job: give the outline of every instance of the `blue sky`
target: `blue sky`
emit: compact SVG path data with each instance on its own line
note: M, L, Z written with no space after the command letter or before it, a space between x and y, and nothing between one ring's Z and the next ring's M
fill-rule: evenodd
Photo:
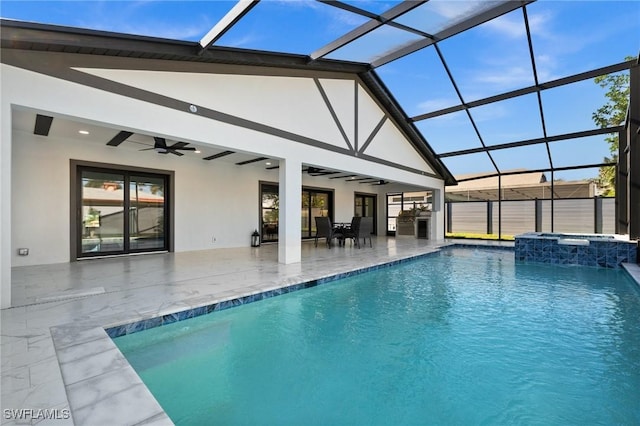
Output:
M539 82L549 81L622 61L625 56L636 56L640 50L640 1L539 1L526 6ZM0 14L6 18L183 40L198 41L232 8L235 1L21 1L2 0ZM522 10L517 10L439 43L439 48L465 102L533 85L534 81ZM363 17L310 0L263 0L215 45L309 54L367 21ZM429 47L380 67L376 70L409 117L459 104L460 100L434 47ZM536 95L529 95L470 110L486 145L543 137ZM546 129L549 136L594 128L591 114L606 101L603 90L590 80L542 92ZM441 153L481 146L466 113L461 112L415 123L437 153ZM435 33L447 23L462 18L468 9L487 7L487 1L433 0L399 18L397 22ZM386 26L333 53L327 57L367 62L383 56L389 49L416 39L415 35ZM554 165L559 167L600 162L609 152L603 136L550 144ZM494 160L501 170L520 168L541 168L549 166L546 148L542 145L493 152ZM444 158L444 162L454 174L493 171L487 154L474 154L469 156ZM382 13L399 1L345 1L374 13ZM595 176L597 170L558 173L556 177L568 180Z

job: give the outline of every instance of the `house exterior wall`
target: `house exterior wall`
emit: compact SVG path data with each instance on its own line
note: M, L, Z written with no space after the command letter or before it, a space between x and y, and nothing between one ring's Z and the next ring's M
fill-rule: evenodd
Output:
M45 52L8 50L2 51L2 137L0 183L2 189L0 215L2 291L2 307L9 307L11 266L29 265L69 261L70 193L69 175L71 159L175 171L175 251L249 245L250 232L259 226L258 181L279 181L279 172L215 161L189 160L105 146L106 142L85 144L77 140L37 136L25 131L13 131L12 112L23 109L48 115L101 126L118 131L123 130L256 155L286 162L342 170L392 181L401 189L443 192L444 184L354 76L333 73L318 75L288 70L269 70L270 76L238 75L257 71L195 64L196 72L179 69L182 63L101 57ZM379 229L385 229L384 193L390 189L386 186L375 187L304 176L301 184L335 189L335 218L346 221L353 215L353 193L357 191L378 192ZM444 238L443 216L437 211L434 215L434 236ZM17 256L18 247L30 247L30 256ZM190 111L191 104L197 106L197 113ZM182 85L185 91L174 90Z
M278 170L267 170L261 164L240 166L227 162L210 163L193 157L178 157L147 152L128 152L124 158L121 152L111 147L83 143L79 140L63 139L39 136L24 132L13 132L14 141L12 175L12 236L11 265L18 266L70 262L70 160L81 160L101 163L107 165L143 167L175 172L175 216L174 221L175 251L182 251L249 246L251 232L259 227L259 181L279 182ZM337 221L349 221L353 215L354 193L362 190L383 197L379 192L384 186L372 186L306 175L302 179L303 186L334 190L334 216ZM30 248L29 256L19 256L16 250L21 247ZM384 218L384 207L379 208L379 217Z

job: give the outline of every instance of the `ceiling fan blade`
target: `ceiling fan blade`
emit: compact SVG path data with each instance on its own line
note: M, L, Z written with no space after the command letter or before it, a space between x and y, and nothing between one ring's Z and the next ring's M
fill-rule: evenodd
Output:
M187 147L188 143L184 142L177 142L171 146L167 146L167 149L172 150L195 151L197 149L194 147Z
M185 142L177 142L172 145L168 146L169 149L181 149L187 146L189 144Z
M173 149L169 148L167 148L165 152L162 152L165 154L170 153L179 156L183 156L184 154Z
M108 142L107 143L108 146L112 146L116 147L118 146L133 134L132 132L125 131L121 131L116 135Z

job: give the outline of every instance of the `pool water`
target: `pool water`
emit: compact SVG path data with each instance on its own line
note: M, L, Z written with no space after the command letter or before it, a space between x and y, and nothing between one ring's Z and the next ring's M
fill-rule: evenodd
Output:
M508 424L640 424L640 289L622 270L516 263L512 252L465 249L450 249L415 261L118 338L113 339L173 421L179 425L219 424L270 425Z

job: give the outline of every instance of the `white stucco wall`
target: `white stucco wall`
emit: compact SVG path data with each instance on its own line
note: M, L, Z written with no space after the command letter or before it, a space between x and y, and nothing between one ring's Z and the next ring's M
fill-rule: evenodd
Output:
M11 265L18 266L70 262L70 159L118 165L151 168L175 172L175 251L182 251L229 247L240 247L249 245L251 231L259 226L259 181L278 182L278 170L266 170L262 164L239 166L226 161L208 162L192 156L177 157L170 155L159 155L149 152L122 151L115 148L86 143L80 139L61 139L39 136L26 132L13 132L12 200L11 204L12 218ZM303 174L302 185L310 187L334 190L334 216L336 221L349 221L353 215L355 192L376 194L384 204L385 186L364 185ZM384 230L385 209L379 209L379 230ZM17 256L19 247L30 248L30 256Z
M250 232L258 226L258 181L278 181L278 170L268 171L258 165L242 167L220 161L212 162L114 149L101 143L85 144L78 140L36 136L26 131L12 131L11 110L25 109L119 130L125 130L262 156L274 159L294 159L308 165L333 169L403 183L396 188L409 190L444 189L442 180L389 165L364 160L353 155L339 153L272 134L220 121L169 106L163 106L2 64L2 136L0 181L1 195L0 215L2 295L5 300L9 296L10 267L69 261L70 159L175 171L175 251L248 246ZM250 96L247 87L238 86L236 92L245 94L235 99L233 89L196 98L202 102L215 98L216 105L230 105L237 110L239 99L254 100L264 93L265 99L273 102L290 86L298 91L280 98L291 102L280 103L278 108L245 106L256 114L255 121L286 127L291 131L340 148L347 144L324 113L320 121L313 119L322 108L320 92L312 79L260 78L253 76ZM349 139L355 137L354 119L358 124L358 140L361 147L371 127L380 122L382 112L363 89L358 89L358 117L351 111L355 81L319 78L337 113L346 115L339 118ZM326 179L303 176L303 185L335 189L335 219L346 222L353 214L353 192L379 192L378 230L385 230L384 192L392 190L389 186L374 187ZM401 132L389 130L389 121L371 144L365 154L430 172L430 167L409 146ZM180 84L175 73L157 73L147 88L174 86ZM315 102L305 110L298 107L300 91L305 91ZM436 214L435 236L444 237L444 216ZM35 55L45 60L61 62L65 54L43 53ZM30 248L30 256L17 256L18 247ZM225 83L248 80L235 76L222 79ZM118 79L130 77L118 72ZM338 96L344 89L345 99ZM307 128L305 120L312 120Z
M20 132L14 132L12 219L12 266L68 262L70 246L70 159L74 159L111 164L175 171L175 251L196 250L218 247L248 246L251 231L258 227L258 180L277 181L277 171L268 171L262 168L218 162L214 164L194 158L182 158L127 151L127 155L123 156L121 151L107 146L101 147L72 140L63 140ZM17 256L18 247L30 248L29 256Z
M11 236L11 211L12 207L11 198L11 182L12 184L11 173L12 167L11 160L12 156L11 151L12 146L11 141L11 126L12 120L11 107L8 102L2 102L0 106L0 308L10 307L11 295L11 265L12 261L11 256L12 245ZM4 92L4 79L0 89Z

